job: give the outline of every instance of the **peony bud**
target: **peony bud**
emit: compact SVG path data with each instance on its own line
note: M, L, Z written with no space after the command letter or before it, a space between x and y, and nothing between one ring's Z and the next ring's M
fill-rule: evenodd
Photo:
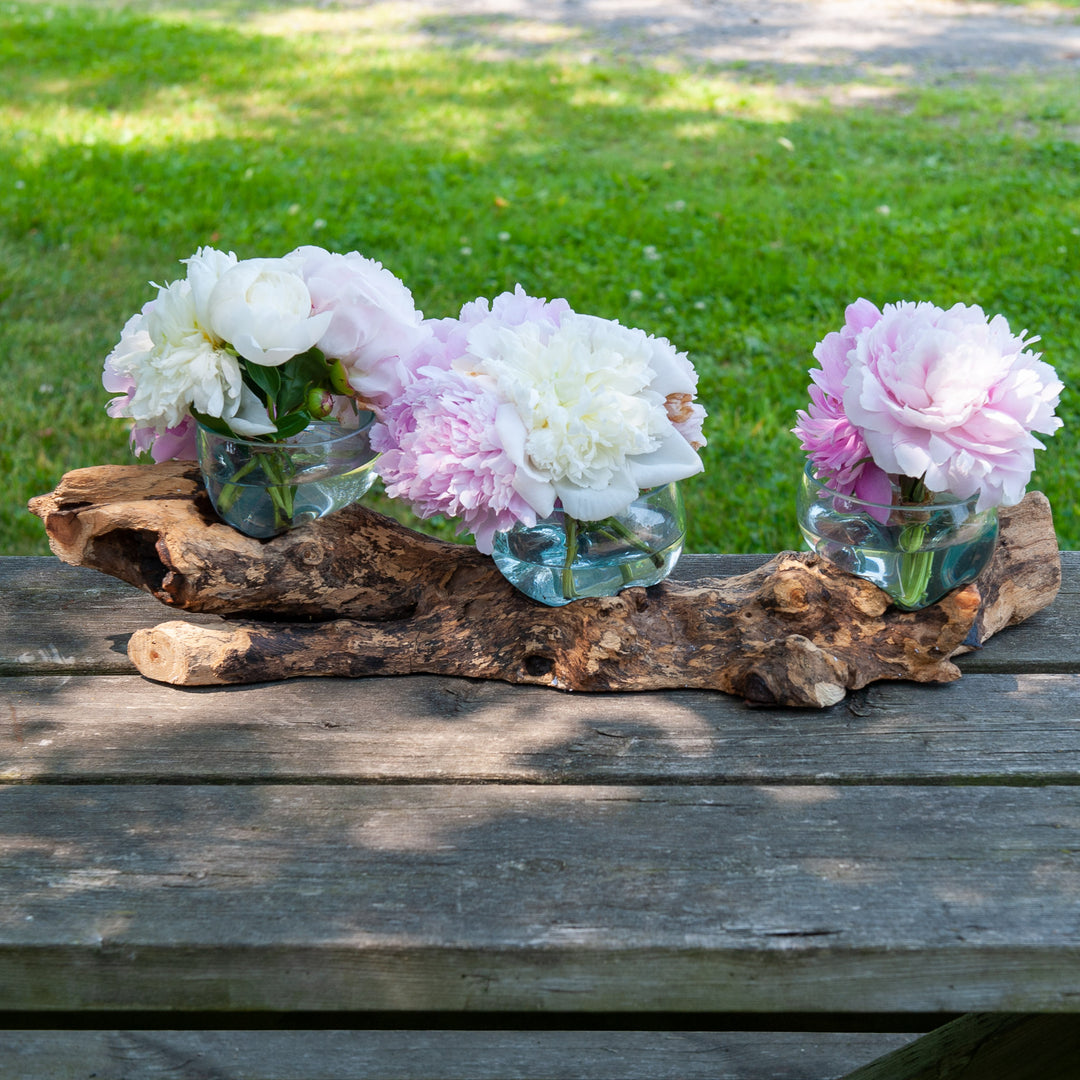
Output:
M346 396L352 392L348 380L348 375L344 366L340 359L328 360L330 385L334 393Z
M313 419L323 419L331 413L334 403L332 395L316 387L309 391L306 401L306 408Z

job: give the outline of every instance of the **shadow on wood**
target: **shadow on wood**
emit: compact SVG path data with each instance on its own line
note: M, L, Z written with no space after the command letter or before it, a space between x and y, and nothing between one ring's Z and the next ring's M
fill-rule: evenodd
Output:
M847 1075L841 1080L1074 1080L1080 1073L1080 1025L1074 1015L1043 1015L970 1013Z
M32 500L29 508L44 521L52 549L64 562L95 568L142 588L173 608L224 615L226 622L210 626L172 620L132 636L128 654L145 677L177 685L218 685L310 676L434 673L591 691L691 688L719 690L758 704L822 707L838 703L849 690L886 678L944 683L960 677L950 658L1051 603L1060 585L1060 564L1049 504L1041 493L1030 493L1019 506L1000 511L1001 535L993 561L977 582L918 612L899 612L883 592L808 553L783 552L755 571L735 577L628 589L613 597L579 600L563 608L548 608L517 592L475 548L430 539L359 504L268 541L248 538L216 520L193 462L100 467L66 473L55 491Z

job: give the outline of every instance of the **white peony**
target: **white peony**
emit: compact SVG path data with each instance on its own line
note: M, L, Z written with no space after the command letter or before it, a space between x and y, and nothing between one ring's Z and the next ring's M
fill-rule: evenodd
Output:
M237 434L251 436L270 433L276 430L256 396L244 386L237 357L198 316L195 290L189 280L180 280L159 288L157 296L124 326L120 341L106 360L106 388L127 391L126 396L111 401L109 415L132 418L138 427L151 427L161 432L178 427L192 410L224 419Z
M413 305L410 292L387 270L354 252L345 257L307 246L283 258L238 260L235 254L203 246L186 260L187 278L158 288L158 295L125 325L119 342L106 359L103 383L115 396L108 405L109 415L132 419L136 449L166 452L188 447L195 416L217 418L241 438L283 434L324 415L323 402L330 398L331 416L356 418L355 398L347 383L376 404L392 401L410 375L403 358L433 334ZM282 379L259 368L284 368ZM327 365L308 362L317 349Z
M186 279L192 290L197 322L209 333L211 323L209 313L209 297L223 274L239 262L234 252L226 253L210 247L202 247L197 250L195 254L181 261L187 268Z
M666 406L670 395L694 394L693 370L667 341L598 317L570 312L562 315L557 326L536 321L510 325L484 320L469 330L467 351L452 362L456 369L490 381L504 399L512 403L524 430L524 440L503 440L518 467L517 489L540 517L550 514L557 498L568 515L583 520L601 520L623 511L642 489L687 478L703 469L699 456L672 422Z
M314 347L332 320L329 312L313 315L311 297L296 260L259 258L240 261L224 270L207 295L205 316L207 325L215 335L227 342L245 359L264 366L276 367Z

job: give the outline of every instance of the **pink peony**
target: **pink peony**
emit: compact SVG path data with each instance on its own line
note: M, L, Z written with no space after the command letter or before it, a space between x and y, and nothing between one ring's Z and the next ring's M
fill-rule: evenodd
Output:
M644 489L692 476L703 468L697 453L705 411L692 403L697 380L691 363L668 342L611 321L574 313L566 301L529 297L520 285L514 291L463 305L460 318L430 323L431 335L408 359L415 376L399 400L389 404L372 434L372 446L383 453L377 468L391 496L407 499L424 518L439 513L459 518L474 535L478 550L490 553L495 533L548 516L558 504L577 520L598 521L620 512Z
M1018 503L1034 468L1034 449L1044 447L1032 432L1053 433L1062 423L1054 414L1063 387L1052 368L1026 347L1034 340L1014 335L1002 315L987 319L980 307L958 304L946 311L928 303L903 302L886 306L880 318L857 333L847 355L847 370L842 376L843 413L865 442L876 465L886 473L920 479L929 491L950 493L963 500L979 493L978 510ZM835 374L828 394L836 396Z
M193 417L188 415L175 427L159 432L154 426L134 426L131 433L131 445L137 456L149 451L153 460L158 463L170 460L194 460L197 456L196 438L197 424Z
M525 427L513 408L500 397L491 381L453 368L468 354L470 332L480 326L520 326L530 321L553 330L570 307L566 301L530 297L519 284L513 293L502 293L489 303L484 297L464 304L459 317L426 321L427 334L408 354L405 390L384 409L371 434L372 447L381 453L377 468L389 496L406 500L423 519L439 514L459 519L459 531L472 533L478 550L490 555L495 534L519 523L534 524L538 515L518 490L534 491L538 484L524 460Z
M371 432L372 447L381 453L377 468L390 497L405 499L423 519L440 513L460 520L460 531L472 531L478 551L491 554L494 533L512 528L516 523L535 524L535 514L514 487L524 430L513 410L476 380L454 371L429 368L386 408ZM509 445L519 449L508 455Z
M861 299L846 308L844 327L838 332L829 333L815 348L813 354L822 366L809 372L814 383L809 390L811 404L807 411L799 410L794 431L820 479L828 481L833 490L870 502L885 504L891 502L891 482L888 475L872 461L869 449L861 433L849 420L843 406L844 381L858 334L876 324L881 317L879 309L868 300Z
M339 255L314 246L296 248L289 258L299 260L300 272L310 291L313 314L330 312L329 324L316 345L326 356L343 361L352 387L363 400L381 409L401 392L410 372L406 361L432 332L415 307L410 290L394 274L379 263L354 252Z

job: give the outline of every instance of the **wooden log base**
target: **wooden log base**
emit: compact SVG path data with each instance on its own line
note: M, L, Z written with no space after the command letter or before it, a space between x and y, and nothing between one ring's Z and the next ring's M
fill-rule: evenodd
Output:
M52 549L63 561L100 570L148 591L171 607L225 616L218 626L171 621L133 634L127 651L142 674L157 681L186 686L249 683L303 676L349 676L427 673L490 679L584 691L621 691L672 688L713 689L740 696L750 704L822 707L838 703L849 690L886 678L945 683L961 676L951 659L1051 603L1060 585L1060 563L1049 503L1038 491L1000 514L1000 539L994 558L979 580L919 612L899 612L882 591L808 553L782 552L759 569L736 577L628 589L617 595L550 609L517 592L475 548L427 538L359 504L265 542L244 536L215 519L193 462L94 467L65 474L55 492L31 500L30 509L44 521Z

